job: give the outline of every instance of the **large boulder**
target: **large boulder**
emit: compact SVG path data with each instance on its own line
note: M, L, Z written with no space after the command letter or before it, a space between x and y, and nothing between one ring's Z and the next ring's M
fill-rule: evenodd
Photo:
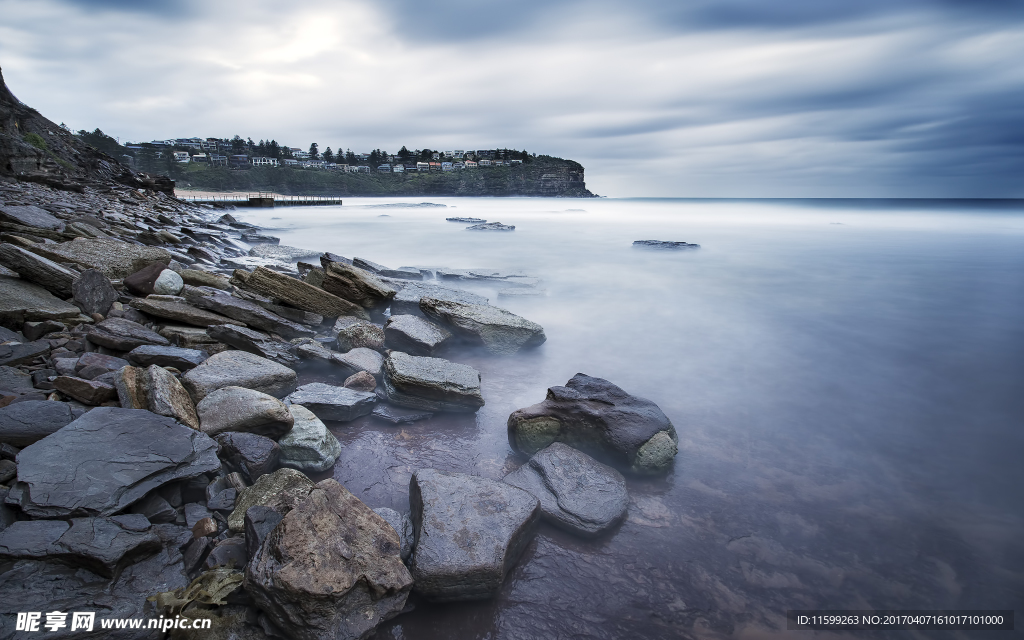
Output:
M256 390L235 386L227 386L213 391L197 404L197 408L201 430L212 437L225 432L243 432L256 434L276 439L291 430L294 421L287 407L281 400Z
M170 342L166 338L138 323L122 318L111 317L104 320L89 328L87 338L92 343L119 351L130 351L142 345L150 345L169 346Z
M337 439L317 416L301 405L292 404L288 408L294 420L293 428L277 441L280 449L279 463L283 466L294 468L305 472L316 473L330 469L341 454L341 446Z
M157 280L163 271L167 270L167 266L163 263L159 262L154 262L124 278L123 285L128 291L137 296L147 296L156 293L154 287Z
M496 594L508 572L514 565L534 534L540 517L539 501L527 492L504 483L476 476L424 469L414 472L410 484L411 517L416 534L416 544L410 564L417 592L433 601L452 601L486 599Z
M85 269L75 281L72 286L73 301L86 315L95 313L106 315L112 305L118 298L118 294L107 277L97 269Z
M534 455L530 461L504 478L504 482L523 489L539 499L544 520L556 526L585 537L595 537L610 529L625 517L629 499L624 478L618 471L563 443L556 442Z
M75 240L54 245L37 245L32 251L58 262L70 262L98 270L109 278L118 279L124 278L155 262L160 262L167 266L172 259L171 253L161 248L134 244L112 239L96 239L76 238Z
M299 357L293 353L293 345L275 339L267 334L250 328L225 324L212 326L207 329L207 334L212 338L222 343L273 361L288 367L296 367L299 363Z
M133 299L129 304L134 308L153 316L200 327L206 327L225 324L244 325L244 323L232 319L203 309L199 309L183 302L155 299L151 297Z
M17 273L21 278L39 285L61 298L67 298L71 296L73 283L77 279L78 274L48 259L33 253L21 247L6 243L0 243L0 264Z
M243 323L251 327L277 334L287 339L312 336L316 333L310 328L284 318L267 310L261 306L253 302L234 297L225 293L219 293L211 295L190 295L186 298L193 304L201 308L209 310Z
M216 443L205 434L181 425L169 418L141 410L101 407L90 411L58 431L23 449L18 456L18 480L8 496L8 502L18 504L25 513L34 518L63 518L79 516L108 516L123 510L152 491L170 482L194 477L220 468Z
M365 308L375 308L383 306L396 293L396 289L392 287L370 272L352 265L321 259L324 270L324 279L321 286L324 290L357 304Z
M424 297L420 302L420 309L427 317L438 322L467 341L483 345L490 352L503 355L516 353L522 348L533 347L543 343L546 339L543 328L537 324L503 309L487 305L468 304Z
M157 365L149 365L143 373L148 409L155 414L174 418L183 424L194 429L199 429L200 421L194 404L189 394L177 378L167 370Z
M402 352L392 351L384 363L383 389L388 401L400 406L430 411L474 412L485 404L481 394L479 372L467 365L453 363L445 359L413 356Z
M436 350L447 342L453 336L450 332L419 316L407 315L392 315L384 326L387 347L392 349L419 356L432 356Z
M223 387L234 386L257 390L279 398L286 396L293 391L296 385L297 376L294 370L264 358L242 351L226 351L210 357L200 365L183 374L182 382L197 404L210 393Z
M50 230L60 230L65 225L62 221L46 211L34 205L28 205L20 206L11 205L7 206L0 206L0 221L24 226Z
M322 420L347 422L372 412L377 399L376 394L320 383L309 383L299 387L285 399L290 403L304 406Z
M394 315L402 314L421 315L420 302L423 297L467 304L488 305L488 298L467 291L423 282L398 282L388 280L389 284L396 287L401 287L392 299L390 312Z
M42 287L14 277L0 276L0 323L9 326L21 326L25 321L59 320L75 318L81 313L77 307L58 298Z
M280 453L280 447L275 441L267 437L253 433L237 432L225 432L216 437L219 446L218 455L221 459L236 469L251 483L276 469Z
M0 442L17 447L25 447L59 430L75 419L68 403L40 400L15 403L0 409Z
M400 558L401 543L398 535L387 522L332 478L318 484L306 501L287 514L267 536L258 552L246 567L244 587L274 624L288 631L290 636L306 640L364 639L382 622L402 612L414 581Z
M257 505L271 507L284 514L305 500L316 485L304 473L290 468L282 468L262 476L251 486L244 489L237 497L234 509L227 519L229 530L233 532L243 532L245 514L248 509Z
M631 395L606 380L578 373L564 386L550 387L543 402L513 412L508 419L509 442L515 450L531 455L555 442L563 442L616 466L640 474L658 474L668 470L677 452L678 437L672 423L656 404L646 399Z
M326 318L334 318L344 315L351 315L369 320L369 316L362 307L302 281L264 267L258 267L251 272L236 270L232 278L232 284L282 301L294 307L318 314Z
M363 319L352 316L340 316L335 322L333 331L336 336L336 343L339 351L346 352L356 348L366 348L383 352L385 343L385 335L382 328Z

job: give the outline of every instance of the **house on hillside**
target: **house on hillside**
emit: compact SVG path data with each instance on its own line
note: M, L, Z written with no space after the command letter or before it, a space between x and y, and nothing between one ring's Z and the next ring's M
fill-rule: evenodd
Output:
M299 160L293 159L283 159L282 162L283 166L290 167L296 167L300 164Z
M392 172L395 173L404 173L405 168L404 165L400 164L395 164L392 168Z
M228 164L229 168L248 168L250 167L248 154L236 154L228 156Z
M191 161L195 163L207 163L208 159L207 154L203 153L204 154L192 154Z
M417 170L422 172L429 171L431 165L427 162L417 162L416 164Z
M186 163L190 162L191 158L190 154L186 151L177 151L173 152L174 161L181 163Z
M454 162L452 166L454 170L460 170L464 169L466 165L465 164L464 162Z
M461 159L465 156L465 151L463 150L455 150L453 153L453 157L457 159Z
M441 171L441 163L439 162L430 162L429 165L429 170L432 171Z
M444 172L448 172L453 171L453 163L451 162L446 161L441 163L441 170Z
M377 173L392 173L392 168L390 164L382 164L377 167Z
M521 165L523 161L518 159L514 159L509 161L509 164L513 166L516 165Z
M361 165L360 166L356 166L353 168L353 172L356 173L370 173L370 166Z
M488 167L492 166L492 161L488 159L480 159L478 163L480 167Z
M474 169L478 166L477 162L469 160L471 161L465 161L465 168L470 169Z
M252 157L251 162L252 166L257 167L275 167L279 166L278 158L258 157Z
M418 170L416 165L414 164L406 164L408 165L404 165L404 172L417 172Z
M209 154L209 162L211 166L222 167L227 167L227 156L223 155L215 154Z

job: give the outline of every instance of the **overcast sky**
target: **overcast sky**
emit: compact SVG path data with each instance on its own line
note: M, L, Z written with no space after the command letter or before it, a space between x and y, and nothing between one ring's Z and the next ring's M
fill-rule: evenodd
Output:
M397 151L399 147L450 149L509 147L575 159L584 165L590 190L609 196L764 197L1024 197L1024 2L992 0L520 0L516 2L485 0L201 0L0 0L0 64L9 87L22 101L76 130L100 128L124 141L200 136L270 138L294 147Z

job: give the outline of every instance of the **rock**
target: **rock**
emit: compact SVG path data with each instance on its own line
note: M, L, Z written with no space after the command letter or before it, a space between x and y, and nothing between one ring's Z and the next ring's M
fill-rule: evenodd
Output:
M515 225L505 225L499 222L491 222L489 223L482 223L473 225L467 228L467 230L482 231L515 231Z
M28 374L12 366L0 366L0 389L4 389L14 391L29 391L33 388L32 377Z
M255 557L266 538L281 521L284 517L280 512L269 506L258 505L249 508L245 513L244 520L244 529L247 555L250 559Z
M320 383L309 383L299 387L285 399L292 404L301 405L323 420L346 422L351 421L361 416L370 414L377 399L376 394Z
M183 302L155 300L151 297L134 299L129 303L132 307L150 315L202 327L225 324L242 325L245 324L221 315L197 308Z
M317 473L330 469L341 454L341 446L337 439L316 415L301 405L291 404L289 409L294 419L293 429L277 441L280 448L279 464L306 472Z
M144 369L131 366L127 366L114 373L113 385L116 390L119 402L122 408L148 410L149 406L146 381Z
M242 351L228 351L212 356L201 364L182 375L182 383L197 403L217 389L228 386L237 386L260 391L279 398L287 395L295 389L297 377L295 371L264 358Z
M374 308L383 306L396 293L396 289L392 287L370 272L352 265L330 261L322 259L321 263L325 271L322 289L366 308Z
M635 248L673 249L693 249L700 248L700 244L692 244L684 242L651 240L639 240L632 243Z
M173 522L176 518L176 511L165 498L154 492L155 493L151 493L131 507L131 513L144 516L149 522L156 523L162 523Z
M242 538L227 538L217 543L210 552L204 563L204 569L208 570L220 566L224 566L240 569L244 567L247 561L246 546L246 541Z
M254 257L269 258L284 262L292 262L303 258L319 256L321 252L287 246L267 243L268 244L259 244L251 248L247 254Z
M338 350L342 352L347 352L356 348L366 348L378 351L383 351L385 343L385 335L382 328L367 321L351 316L342 316L337 319L333 328L336 338Z
M166 264L161 262L154 262L131 274L123 279L124 287L133 294L139 296L147 296L155 293L155 283L161 273L168 269Z
M409 514L401 514L391 508L381 507L372 510L383 518L399 535L401 547L400 556L403 562L407 560L411 554L414 541L414 535L412 522Z
M437 349L448 341L453 336L450 332L418 316L410 315L392 315L385 325L384 330L387 346L392 349L419 356L432 356Z
M515 353L522 348L537 346L547 340L542 326L498 307L448 302L432 298L422 298L420 302L421 311L428 317L439 322L454 333L471 342L484 345L490 352L503 355Z
M283 468L261 477L251 486L242 491L236 500L235 508L228 517L228 529L233 532L241 532L244 528L244 518L248 509L258 505L272 507L283 515L305 500L316 485L304 473L293 469Z
M145 393L149 410L155 414L170 417L187 426L194 429L200 429L200 420L195 406L189 394L177 378L165 369L157 365L151 365L145 369L144 375Z
M47 401L24 401L0 408L0 441L17 447L25 447L55 432L73 421L72 411L66 403Z
M31 227L35 227L40 229L59 230L63 228L64 223L46 211L36 206L28 205L26 206L0 206L0 221Z
M0 343L15 342L24 342L24 336L16 332L1 326L0 327Z
M465 223L480 224L488 222L484 219L469 217L450 217L445 220L450 222Z
M171 419L140 410L100 407L88 412L58 431L23 449L18 456L18 481L12 488L7 501L18 505L32 518L59 518L79 516L104 516L117 513L166 483L189 478L221 468L216 453L216 443L205 434L180 425Z
M0 345L0 366L10 366L30 363L37 358L47 355L50 351L50 346L48 342L44 341L39 341L17 344L8 344Z
M81 567L107 578L113 578L126 566L161 550L161 541L146 521L144 530L138 532L130 522L124 523L131 516L117 516L112 518L75 518L69 522L40 520L16 522L0 533L0 558L15 559L53 559L75 567Z
M17 273L23 279L41 286L50 292L61 298L66 298L72 295L72 284L78 278L78 274L48 259L35 254L21 247L6 243L0 243L0 263Z
M366 348L359 347L342 354L332 354L332 362L342 367L349 372L353 374L363 371L376 378L381 376L384 359L382 355L376 351Z
M392 424L406 424L433 417L433 413L428 411L413 410L390 406L383 403L378 403L372 413L373 416Z
M232 282L238 286L249 289L282 301L294 307L318 314L326 318L334 318L345 315L350 315L369 320L367 313L358 305L336 296L324 290L283 274L278 273L264 267L259 267L247 274L240 270L235 272Z
M412 356L394 350L384 362L383 388L388 401L400 406L429 411L474 412L484 405L480 387L480 373L467 365L454 363L438 358Z
M213 511L222 511L229 512L234 509L237 496L237 490L233 488L228 488L218 493L207 501L207 507Z
M197 405L201 430L212 437L227 432L240 432L251 433L277 439L292 429L293 419L285 404L272 396L262 392L238 386L227 386L215 390L208 394Z
M554 525L584 537L596 537L613 527L625 517L629 499L624 479L618 471L595 460L586 454L560 442L556 442L537 453L524 465L504 478L504 482L523 489L539 499L543 519Z
M180 325L164 325L158 328L158 333L179 348L202 349L209 355L217 353L217 349L226 346L210 337L206 329L192 326Z
M288 339L313 336L315 332L307 327L279 316L267 310L255 303L230 296L226 294L216 294L208 296L194 296L188 300L199 307L213 311L243 323L251 327L274 333Z
M422 315L419 305L421 299L425 297L443 300L447 302L457 302L467 304L488 305L488 298L465 291L428 283L418 282L399 283L392 280L389 284L401 287L392 300L391 305L391 315L407 314L412 315Z
M272 472L277 466L280 453L280 447L274 440L258 434L233 431L218 434L216 438L219 446L218 456L234 468L240 471L249 482L254 482L262 476Z
M116 371L129 364L129 362L121 358L94 352L85 352L78 360L75 366L75 371L81 377L86 377L92 379L107 372ZM82 374L86 369L91 369L93 375L86 376Z
M295 354L302 360L310 360L324 362L330 362L334 354L332 351L319 342L306 338L304 342L297 344L293 347Z
M53 382L56 390L86 405L97 406L112 400L117 397L115 386L95 381L66 376L58 376Z
M295 637L322 640L367 637L380 623L402 612L412 584L412 578L400 558L400 539L390 525L332 478L317 485L305 502L286 515L267 537L259 551L246 567L245 588L259 606L278 627L288 629Z
M279 244L280 238L268 235L252 232L247 233L243 232L241 235L241 239L245 242L253 244L268 244L272 245Z
M212 519L212 513L202 504L195 502L191 502L184 505L184 514L187 528L193 530L200 520L207 518ZM216 524L213 531L216 532Z
M230 291L232 287L228 278L224 276L197 269L184 269L178 273L185 284L198 287L205 286L216 288L226 291Z
M208 356L204 351L171 346L149 345L144 345L133 348L127 355L127 359L132 365L144 367L152 365L158 365L162 367L173 367L181 371L186 371L202 363Z
M0 484L5 484L10 480L16 477L17 473L17 467L16 462L4 459L0 459Z
M432 601L452 601L486 599L495 595L507 574L531 540L539 521L540 511L538 500L525 491L497 481L469 475L424 469L414 472L410 484L411 517L416 535L416 544L410 564L417 592Z
M556 442L564 442L591 455L638 474L653 474L667 472L677 451L678 438L673 425L657 405L649 400L631 395L606 380L577 373L565 386L549 387L546 399L541 403L513 412L508 419L509 442L513 448L530 456Z
M162 248L132 244L117 240L77 238L73 241L36 248L34 251L57 262L73 262L100 271L109 278L122 279L155 262L160 262L166 265L173 258L168 251Z
M89 328L87 336L89 342L118 351L130 351L142 345L150 345L169 346L170 342L167 339L142 325L126 319L112 317L104 320Z
M170 269L166 269L160 273L153 285L153 293L160 295L177 295L183 288L184 282L180 275Z
M352 264L357 267L381 276L401 279L422 280L423 276L419 269L411 267L401 267L398 269L391 269L363 258L353 258Z
M198 539L204 537L208 537L217 535L219 531L219 527L212 517L207 516L198 520L191 528L192 534L194 539Z
M372 392L376 389L376 382L373 376L369 373L365 371L360 371L346 378L343 384L344 387L357 391Z
M245 327L230 325L210 326L207 330L209 336L223 343L244 351L273 361L287 367L296 367L299 363L299 357L292 352L292 345L274 339L264 333Z
M64 357L53 357L51 361L55 370L57 371L57 375L70 376L74 376L79 358L75 357L66 358Z
M77 318L81 311L77 307L54 296L47 290L19 278L0 276L0 322L8 326L21 326L25 321L59 320Z
M55 332L66 331L66 326L62 323L52 320L45 320L40 322L25 322L22 327L22 331L25 338L30 341L34 341L50 333Z

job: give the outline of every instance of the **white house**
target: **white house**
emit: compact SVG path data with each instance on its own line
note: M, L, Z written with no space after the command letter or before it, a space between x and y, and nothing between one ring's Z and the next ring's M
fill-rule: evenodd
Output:
M404 165L400 164L396 164L392 167L392 171L395 173L404 173L405 167L404 169Z
M473 169L477 168L478 164L477 162L473 161L466 161L465 164L465 168L469 169Z
M455 162L457 163L453 163L453 169L457 170L461 170L465 168L465 163L461 162Z
M448 172L453 171L453 163L451 162L442 162L442 171L444 172Z
M417 162L416 165L418 171L424 172L429 171L430 165L428 162Z
M465 154L464 150L455 150L453 153L453 157L458 159L462 159L463 158Z
M207 154L203 153L204 154L193 154L191 160L193 162L207 162L208 160Z
M487 159L481 159L478 163L480 167L488 167L492 166L492 164L491 160Z
M262 157L253 157L251 160L251 164L254 166L271 167L275 167L279 166L278 159L274 158Z
M175 161L181 163L186 163L190 162L191 158L189 152L185 151L175 151L173 153Z

